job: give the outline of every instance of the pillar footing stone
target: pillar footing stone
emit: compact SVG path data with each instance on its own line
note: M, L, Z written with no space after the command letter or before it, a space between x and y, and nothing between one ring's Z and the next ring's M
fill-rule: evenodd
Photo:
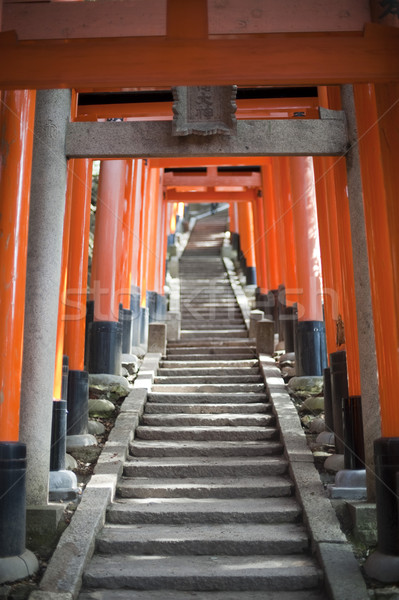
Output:
M334 499L359 500L367 500L367 491L365 487L340 487L335 485L329 484L327 487L327 494L329 498Z
M39 566L37 558L30 550L26 549L20 556L0 557L0 584L7 582L11 583L30 576L34 574L38 570Z
M383 583L396 583L399 578L399 555L389 555L377 550L368 557L364 565L364 570L368 577L375 579Z
M49 486L49 501L52 502L75 500L81 493L79 486L78 488L76 474L69 470L60 470L58 471L50 471Z
M68 453L72 449L80 447L93 446L97 446L97 442L95 437L90 434L84 434L80 435L73 435L67 436L67 447Z

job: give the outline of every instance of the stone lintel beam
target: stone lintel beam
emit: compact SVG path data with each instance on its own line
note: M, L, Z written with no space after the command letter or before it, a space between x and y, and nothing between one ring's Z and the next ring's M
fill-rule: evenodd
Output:
M233 156L278 156L282 155L317 156L327 155L332 156L342 155L346 152L348 143L345 120L342 113L329 111L326 118L307 120L286 120L238 121L237 126L237 136L211 136L207 137L192 135L181 137L172 137L172 122L75 122L68 125L66 144L66 154L68 158L92 158L96 159L117 158L140 158Z

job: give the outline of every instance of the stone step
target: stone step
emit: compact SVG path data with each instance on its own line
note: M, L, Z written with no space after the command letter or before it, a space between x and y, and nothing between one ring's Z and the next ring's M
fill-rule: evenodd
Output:
M136 430L136 437L139 439L162 440L187 440L208 441L212 440L225 441L250 441L275 439L276 435L276 429L272 427L261 427L239 426L235 427L229 426L213 426L203 427L199 426L175 427L168 426L162 427L138 426Z
M166 355L166 360L171 361L185 361L188 363L202 361L219 361L225 359L238 361L243 360L250 360L254 358L253 352L248 352L244 353L239 350L236 354L228 353L227 355L219 354L218 355L201 353L203 354L188 354L190 355L180 354Z
M111 523L125 524L136 523L156 524L161 523L177 524L200 523L285 523L298 521L301 516L301 507L293 497L280 497L276 499L272 498L216 499L203 499L175 498L165 499L161 498L148 500L138 499L127 499L115 501L107 511L107 521Z
M243 320L233 322L229 321L228 323L220 321L216 322L209 319L200 320L184 319L184 317L181 321L181 330L195 330L199 332L205 330L231 331L233 328L235 331L240 330L245 330L247 329L243 321Z
M196 348L200 347L205 348L214 348L243 347L249 347L255 350L254 341L249 339L225 340L219 340L212 338L208 340L188 340L168 341L168 349L175 348Z
M203 285L201 284L210 285L208 284L217 285L221 285L228 284L229 280L226 272L222 272L216 276L200 278L195 277L194 281L196 282L196 285ZM181 283L181 289L192 290L192 283L191 285L187 283L183 280ZM185 280L189 281L193 281L193 279L189 277L185 277Z
M236 376L232 375L228 376L208 375L210 376L181 376L169 377L159 376L154 378L154 384L181 384L185 383L200 384L217 384L226 383L233 384L238 383L242 384L247 383L263 383L263 377L260 375Z
M124 476L129 477L146 477L153 478L162 477L175 478L198 477L213 477L258 476L281 475L287 472L287 462L280 456L272 457L243 457L239 458L225 457L174 457L160 461L156 458L145 458L129 457L124 466Z
M227 404L186 404L156 403L147 402L145 410L145 414L223 414L227 413L234 414L241 414L243 411L248 414L259 413L271 413L271 405L268 403Z
M194 308L190 306L184 306L184 304L181 308L181 318L194 318L203 319L212 318L218 320L222 320L226 318L237 319L242 319L243 317L241 310L236 306L220 308L220 306L216 305L212 307L205 308L202 306L196 306L194 311Z
M196 287L194 284L191 289L180 289L180 296L182 301L196 303L198 304L202 301L216 302L220 299L236 303L236 298L230 287L227 283L225 284L216 283L216 284L209 283L208 286L213 286L212 292L207 291L204 287L200 286Z
M202 355L211 356L228 355L240 353L244 355L245 354L255 358L256 355L255 348L248 348L240 346L232 347L225 347L227 346L213 348L211 347L183 347L171 348L168 343L167 353L167 357L171 357L175 355L183 354L187 358L192 355Z
M190 441L146 440L140 440L136 439L130 444L129 448L131 455L143 457L170 457L174 456L179 457L195 457L202 456L206 457L217 456L239 456L243 457L279 455L283 452L283 445L278 440L276 431L276 439L265 441Z
M202 368L190 365L190 367L177 369L163 368L158 369L157 374L162 377L168 376L199 376L216 375L226 377L233 375L241 376L254 375L260 375L259 365L255 365L250 368L243 368L227 367L222 369L214 367Z
M282 555L300 553L307 549L308 539L303 526L296 524L201 524L179 525L160 524L150 525L123 525L109 524L104 526L96 541L96 551L105 554L137 554L188 555L223 555L269 554Z
M213 404L218 403L226 404L233 403L255 403L267 401L266 393L254 393L249 394L241 393L192 393L178 394L176 393L170 394L159 392L156 393L152 392L147 395L147 402L174 403L200 403L205 404L209 403Z
M191 590L205 591L218 590L268 590L286 591L302 589L317 588L321 582L321 574L311 558L305 556L291 555L284 556L278 555L218 556L200 556L128 555L124 554L111 556L95 555L91 561L83 577L84 587L99 587L111 589L120 588L129 588L137 590L162 590L166 589L183 590L187 593Z
M184 393L242 393L246 392L248 393L255 392L259 393L265 391L265 385L262 383L255 383L251 384L249 383L241 384L237 383L233 384L226 383L216 384L211 383L207 384L176 384L171 383L169 384L154 384L151 389L154 393L158 392L175 393L181 394Z
M186 310L194 314L199 309L205 309L210 310L218 308L223 310L228 313L232 310L237 310L237 304L236 300L233 300L222 298L215 300L206 300L206 299L196 302L193 301L193 300L181 298L181 309Z
M118 590L96 589L95 591L83 590L79 596L79 600L327 600L324 593L312 590L300 591L269 591L266 599L264 591L224 591L220 592L210 591L191 591L188 596L187 591L167 590L168 589L146 591L130 590Z
M124 498L164 498L177 497L200 498L222 498L269 497L292 496L293 484L284 476L270 476L266 479L262 477L246 477L238 480L234 477L226 478L221 477L209 478L187 478L183 480L175 478L162 478L151 481L147 478L121 478L117 486L118 496Z
M185 339L189 339L208 338L213 335L218 338L232 338L243 337L247 338L248 334L247 330L240 331L242 330L233 329L224 331L225 330L208 330L198 331L191 329L181 329L181 338L185 340Z
M144 414L141 420L141 425L160 427L169 427L167 426L184 427L190 426L201 427L219 427L223 426L236 427L240 426L261 427L273 426L275 423L275 416L268 414L231 414L227 413L219 414L177 414Z
M224 360L220 359L215 361L210 361L205 359L196 361L196 368L204 368L208 367L217 368L228 368L228 367L237 369L238 368L252 368L259 367L259 363L257 359L247 359L232 361L234 360ZM171 369L186 368L188 362L184 360L180 361L176 360L162 359L159 365L161 369L166 368Z

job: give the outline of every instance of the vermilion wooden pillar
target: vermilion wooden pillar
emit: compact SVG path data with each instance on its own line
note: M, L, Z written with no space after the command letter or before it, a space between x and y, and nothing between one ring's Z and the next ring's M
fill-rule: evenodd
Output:
M157 276L156 272L158 267L158 241L157 237L158 231L158 222L161 210L161 204L159 195L160 191L159 169L150 169L150 180L148 218L147 251L147 279L146 302L149 312L149 322L157 321L157 313L156 309L157 303L156 280Z
M285 281L287 306L290 306L297 301L297 287L296 260L292 205L289 161L289 157L279 157L274 160L279 165L275 175L279 177L280 203L280 218L282 222L284 230L285 256L286 260Z
M86 308L90 220L92 173L92 161L87 159L75 159L73 167L72 193L69 248L68 258L65 315L64 348L63 353L69 357L69 364L67 404L68 408L67 421L67 434L72 435L81 435L87 433L88 419L88 373L84 369L86 326Z
M252 204L253 210L254 225L255 245L257 272L257 282L259 290L261 294L266 294L268 290L267 271L266 241L265 239L263 201L261 189L254 191L255 198Z
M399 154L399 83L388 83L375 85L375 92L378 117L378 124L380 132L380 145L386 197L386 204L389 232L389 239L395 291L399 289L399 233L398 229L399 219L399 204L397 198L399 186L399 172L397 158ZM399 316L399 294L395 293L395 313ZM395 26L399 28L399 15L396 15ZM399 326L399 319L396 324Z
M62 259L61 268L58 309L58 318L57 331L53 394L54 400L67 399L62 397L63 354L65 323L65 306L67 290L68 261L71 221L72 192L74 169L74 159L68 162L68 170L63 233Z
M166 254L165 253L165 235L166 213L166 204L163 198L164 193L163 188L163 170L158 168L158 187L157 191L158 205L156 232L155 280L154 287L156 294L156 320L159 321L164 322L166 318L167 306L167 302L164 293L164 275ZM184 213L184 204L183 206L183 215Z
M247 285L256 285L256 265L254 241L254 226L252 208L251 202L240 202L238 205L239 223L240 237L240 243L245 271Z
M132 345L137 347L140 343L140 310L141 292L140 288L141 258L142 232L142 208L143 204L142 189L142 185L144 170L144 159L137 159L134 164L133 183L133 192L132 199L134 202L134 211L132 241L132 259L131 282L131 299L132 321Z
M122 337L122 328L119 322L119 302L117 286L119 282L119 267L118 262L121 256L121 237L123 206L125 187L126 162L122 160L110 160L101 162L98 192L91 281L91 285L94 301L94 321L92 325L90 340L90 348L89 371L119 374Z
M141 301L140 306L141 311L140 316L141 320L140 331L140 343L146 346L147 342L149 311L147 304L148 274L148 261L150 237L150 213L152 180L153 176L152 169L150 168L149 161L145 161L144 176L142 180L142 195L143 199L141 221L140 268Z
M122 241L122 249L121 272L120 299L124 309L130 309L131 299L130 300L132 274L133 250L134 212L134 185L135 163L133 159L126 160L126 179L123 206Z
M361 164L365 218L370 272L370 279L374 320L378 370L378 379L381 413L382 435L387 436L399 436L399 413L396 401L392 391L397 389L399 382L398 329L398 314L396 313L395 298L398 290L395 286L391 238L398 235L398 223L393 224L389 227L389 214L387 208L387 188L385 184L390 178L384 176L384 166L381 145L375 89L372 84L359 84L354 86L354 92L359 139L359 149ZM385 151L384 158L390 159ZM384 133L388 134L386 125ZM397 199L397 190L394 191Z
M71 222L67 278L67 292L65 310L65 323L64 352L69 358L69 367L73 370L84 370L85 318L87 287L88 259L90 220L92 169L92 161L87 159L75 159L74 164L72 194Z
M0 112L0 139L2 148L8 148L7 158L0 161L0 300L3 316L0 320L0 386L2 397L0 405L0 441L18 441L23 339L27 245L29 213L29 201L35 100L35 92L24 90L2 92Z
M272 164L270 158L268 165L261 167L264 214L265 222L266 241L268 262L268 272L269 290L277 290L281 280L281 265L278 250L278 245L276 225L276 216L274 192Z
M282 199L282 185L280 173L280 161L278 157L273 157L271 160L271 171L270 171L272 180L274 204L276 240L280 265L280 278L279 285L287 286L288 260L286 246L284 223L284 211Z
M345 340L342 327L342 295L341 276L336 267L340 267L341 257L336 220L335 197L335 185L333 169L334 159L330 157L313 157L315 176L316 196L322 270L323 278L324 313L326 330L327 350L329 354L336 351L345 349Z
M290 161L290 166L292 193L298 285L298 322L296 356L297 371L298 375L322 375L323 369L326 365L325 346L325 338L322 307L321 280L317 216L316 208L313 163L311 157L292 157Z
M168 242L168 229L170 220L171 208L170 204L163 201L162 206L163 215L162 232L163 237L162 246L161 270L160 283L160 293L164 295L164 289L166 273L167 248Z
M336 201L336 192L334 170L337 159L330 157L315 157L314 162L316 189L316 194L322 264L323 280L324 306L328 354L336 351L345 349L345 340L343 320L342 283L341 265L342 261L341 248L338 232ZM320 107L329 108L328 90L326 86L319 86L318 91Z

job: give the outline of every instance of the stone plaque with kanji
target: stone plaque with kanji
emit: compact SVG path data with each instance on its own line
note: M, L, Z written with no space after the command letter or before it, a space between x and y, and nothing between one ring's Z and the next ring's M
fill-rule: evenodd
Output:
M236 105L235 101L237 88L233 86L192 86L188 87L178 86L173 88L174 101L173 108L173 136L185 136L193 134L200 135L213 135L217 134L232 135L236 134Z

